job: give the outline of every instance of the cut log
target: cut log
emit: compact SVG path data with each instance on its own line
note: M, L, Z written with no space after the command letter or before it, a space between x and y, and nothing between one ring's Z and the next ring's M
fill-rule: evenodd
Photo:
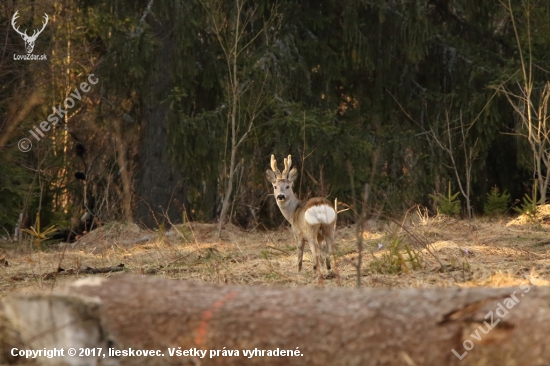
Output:
M110 278L90 277L76 282L53 295L11 296L3 300L5 321L19 333L20 349L85 348L100 347L106 355L109 348L119 350L160 350L161 357L138 357L38 358L42 364L97 365L390 365L550 365L550 348L546 344L550 334L550 288L535 287L527 282L518 288L428 289L407 289L403 290L294 288L221 285L135 276L117 276ZM169 355L179 350L183 356ZM206 351L203 358L197 351Z

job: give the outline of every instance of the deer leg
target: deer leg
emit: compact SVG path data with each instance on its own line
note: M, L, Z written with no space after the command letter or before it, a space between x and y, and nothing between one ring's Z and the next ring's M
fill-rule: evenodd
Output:
M331 251L327 250L328 242L327 240L322 233L322 231L320 231L317 236L317 240L326 263L327 270L331 270L330 259L330 252ZM323 239L324 241L324 246L323 243Z
M334 228L331 226L327 226L329 227L324 228L325 250L326 248L326 261L327 269L330 270L331 268L330 260L330 256L333 252L334 238Z
M313 268L315 271L322 262L320 259L320 256L319 247L315 236L310 238L309 238L308 242L313 256L314 266Z
M298 238L298 243L297 247L298 251L298 262L297 260L298 268L298 272L300 272L302 268L303 253L305 245L305 240L301 237Z

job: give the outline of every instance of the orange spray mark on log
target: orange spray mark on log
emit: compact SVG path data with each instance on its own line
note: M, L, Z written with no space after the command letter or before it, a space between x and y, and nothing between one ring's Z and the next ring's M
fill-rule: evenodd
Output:
M206 333L206 329L211 318L212 318L214 311L223 306L226 302L235 297L236 293L232 292L226 295L221 299L215 302L213 306L209 309L204 312L201 322L197 331L197 335L195 339L196 346L200 346L202 344L204 337Z

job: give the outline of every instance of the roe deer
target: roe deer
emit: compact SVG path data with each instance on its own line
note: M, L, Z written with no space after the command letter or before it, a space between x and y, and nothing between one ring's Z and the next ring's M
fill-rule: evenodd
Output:
M293 193L292 186L297 177L297 172L296 168L290 169L292 163L291 155L284 159L284 169L282 173L278 170L276 161L273 154L271 157L271 170L266 171L267 178L273 185L276 201L283 215L292 226L292 230L298 241L298 271L301 271L304 246L306 241L308 242L314 258L314 270L318 268L322 263L319 250L320 245L323 249L327 269L331 270L330 257L334 241L334 235L336 216L336 212L330 203L324 198L317 197L304 201L299 200ZM322 246L321 244L324 239L326 245Z

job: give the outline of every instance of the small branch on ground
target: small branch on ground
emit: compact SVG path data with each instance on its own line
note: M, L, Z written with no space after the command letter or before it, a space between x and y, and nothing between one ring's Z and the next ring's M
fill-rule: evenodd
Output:
M53 278L57 278L57 276L64 275L89 274L108 273L122 271L125 267L123 263L116 266L104 267L96 268L85 266L80 267L80 269L76 269L70 268L66 270L60 267L56 271L43 275L42 279L44 280Z

